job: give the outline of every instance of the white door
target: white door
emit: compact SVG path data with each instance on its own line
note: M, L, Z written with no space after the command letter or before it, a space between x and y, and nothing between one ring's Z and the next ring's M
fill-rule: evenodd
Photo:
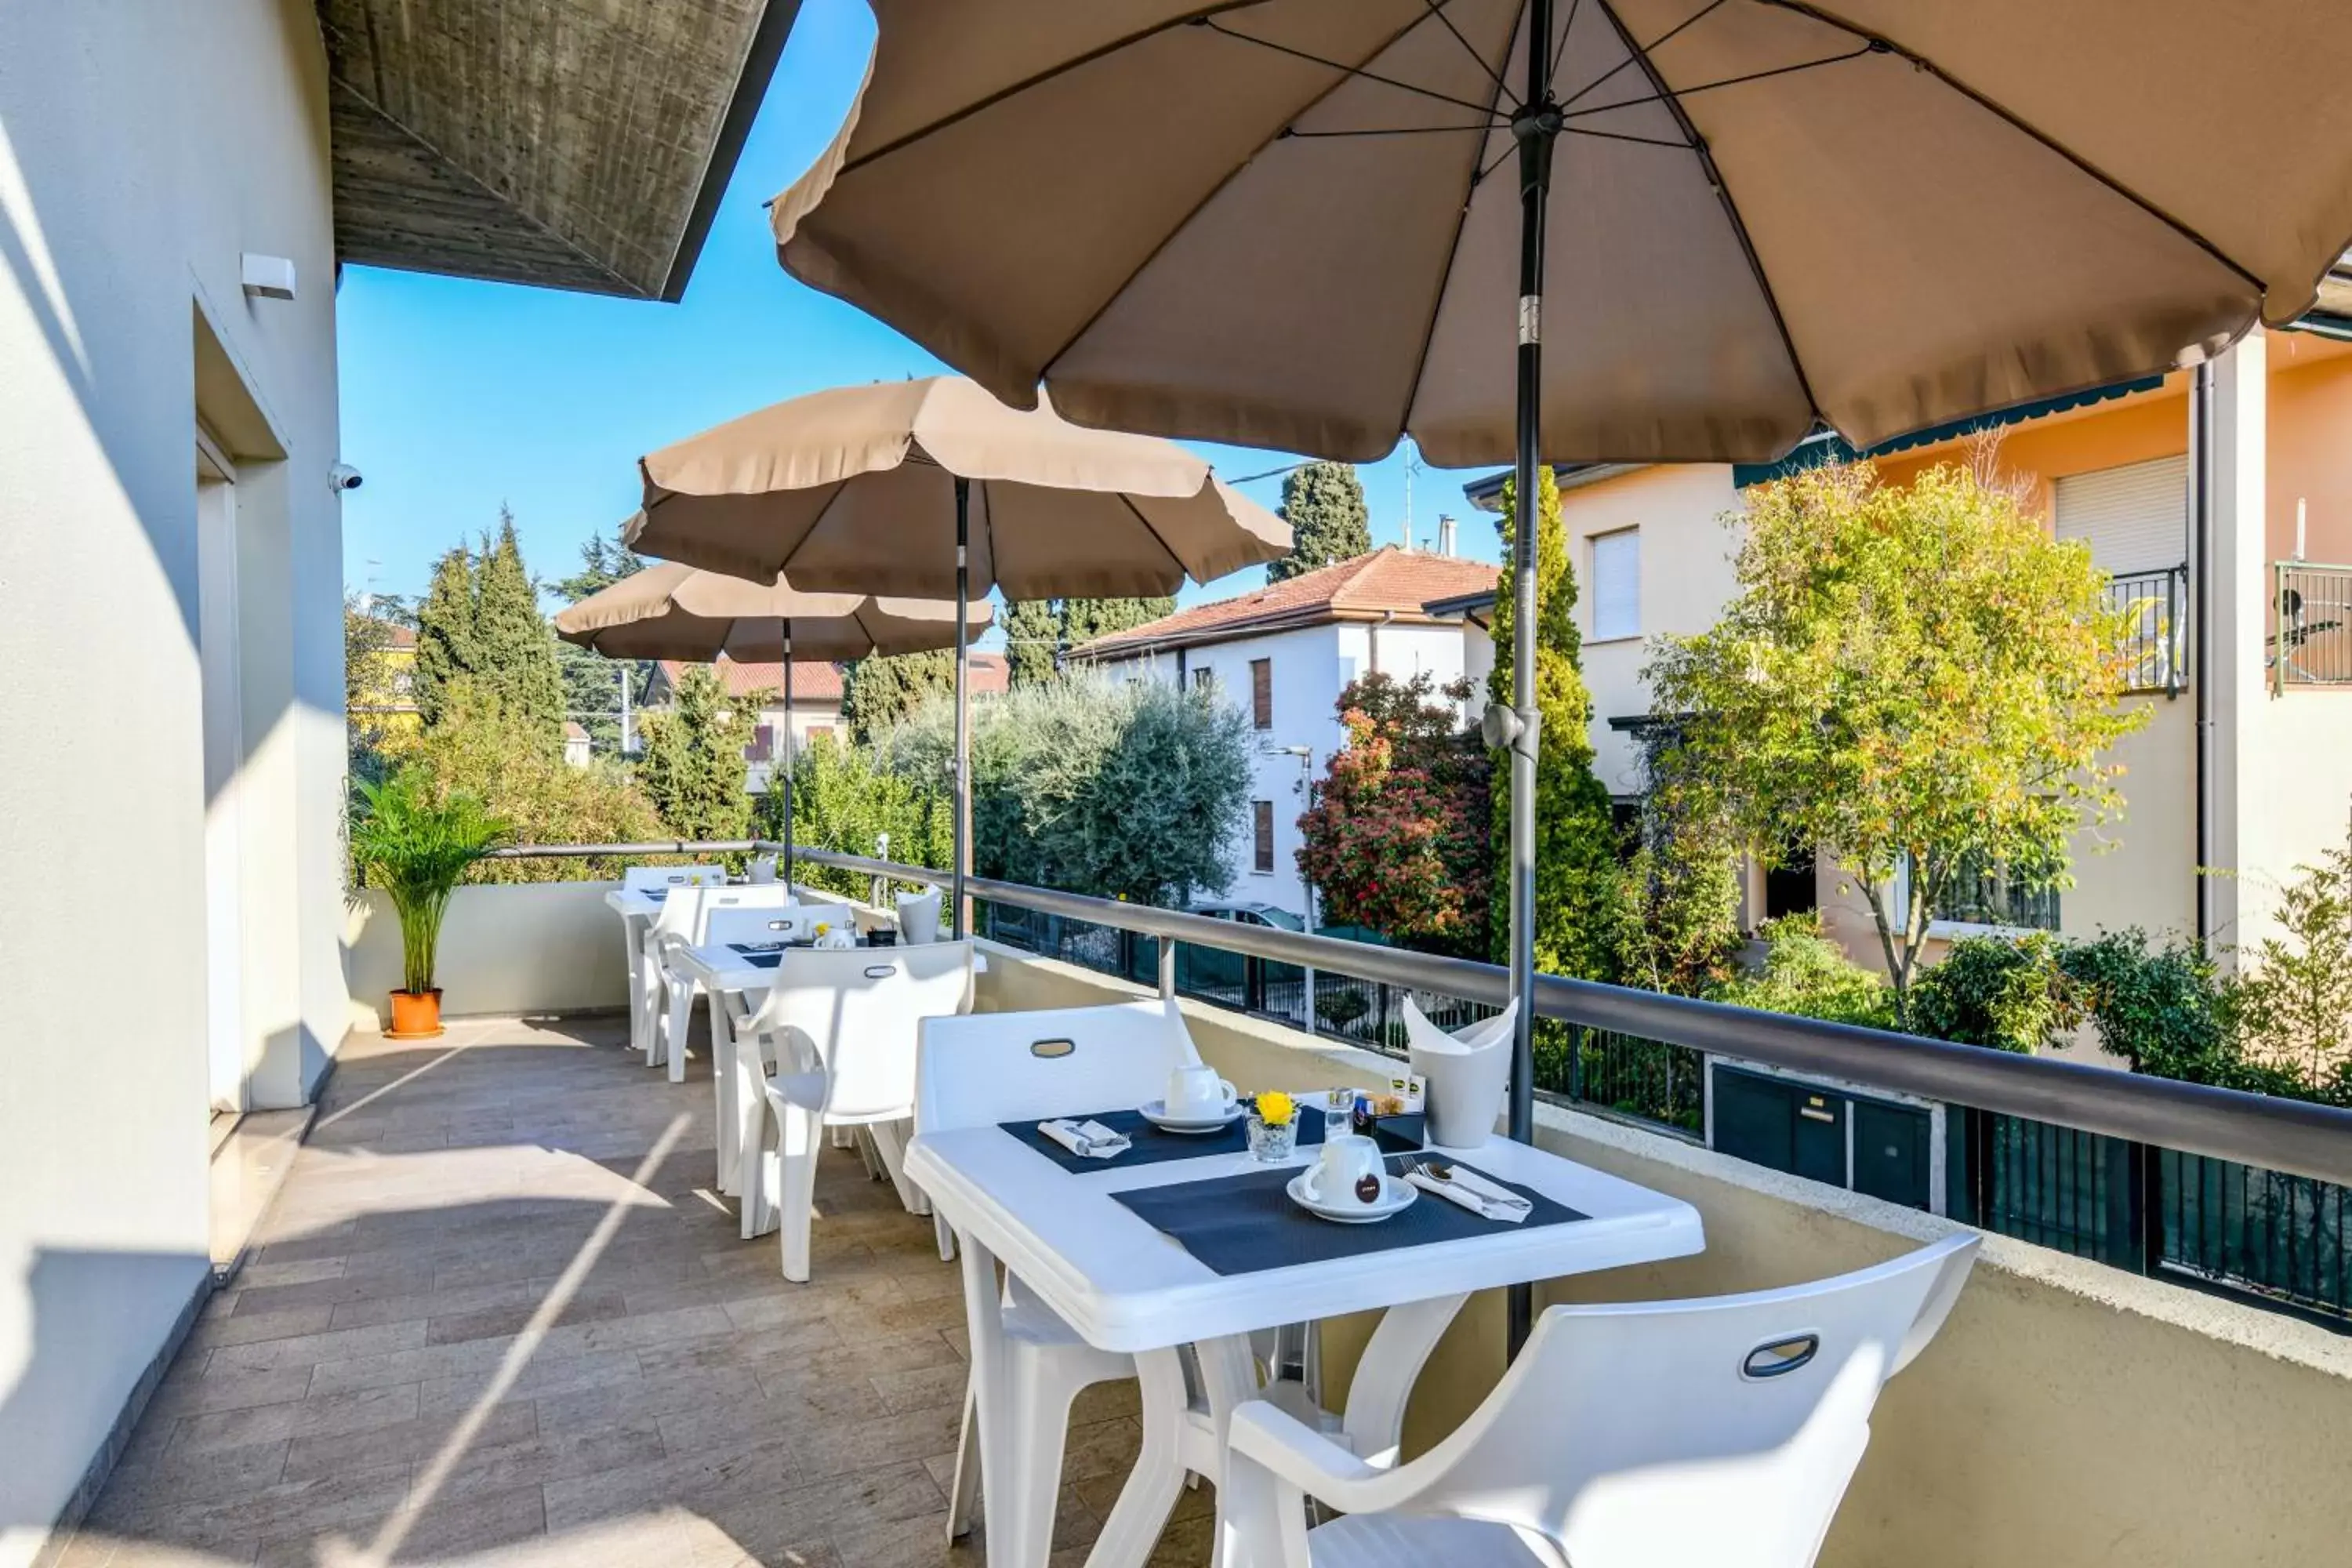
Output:
M2182 565L2187 558L2187 457L2177 456L2061 478L2055 483L2055 532L2061 540L2082 539L2089 543L2095 563L2118 578L2164 572Z
M246 1107L248 1079L243 1000L241 922L242 840L237 786L243 751L237 627L236 485L230 466L200 446L197 456L199 630L205 830L205 846L206 1016L211 1109L236 1113Z

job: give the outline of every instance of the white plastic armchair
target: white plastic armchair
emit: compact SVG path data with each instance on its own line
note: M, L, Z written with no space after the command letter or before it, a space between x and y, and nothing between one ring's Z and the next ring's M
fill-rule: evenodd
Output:
M1973 1265L1979 1238L1965 1235L1848 1276L1789 1289L1709 1300L1554 1308L1543 1314L1523 1352L1476 1413L1429 1453L1394 1469L1378 1470L1266 1402L1244 1405L1232 1420L1222 1505L1223 1560L1237 1568L1809 1568L1864 1452L1878 1393L1938 1331ZM1304 1506L1310 1497L1348 1515L1310 1531Z
M865 1127L909 1211L927 1212L928 1205L903 1174L904 1126L915 1112L918 1032L926 1018L960 1014L970 1005L972 945L964 942L912 948L787 951L778 967L776 981L744 1030L759 1047L736 1050L739 1069L756 1074L762 1056L776 1061L776 1075L744 1087L763 1099L768 1112L744 1147L741 1186L750 1232L762 1234L772 1215L780 1228L782 1275L795 1282L807 1279L811 1210L820 1130L826 1126Z
M683 1081L687 1037L697 984L691 976L674 970L669 960L679 949L704 944L711 917L722 910L774 910L789 904L788 889L780 885L761 886L718 886L671 894L647 930L645 968L647 975L649 1026L645 1043L647 1067L667 1063L670 1081Z
M991 1013L929 1019L921 1026L917 1068L915 1129L918 1133L1131 1107L1165 1094L1171 1068L1201 1059L1175 1003L1139 1001L1075 1008Z
M1171 1068L1201 1058L1172 1003L1138 1002L1079 1008L932 1018L922 1024L918 1065L916 1132L1091 1113L1136 1105L1164 1093ZM1044 1555L1040 1544L1051 1539L1073 1402L1087 1385L1135 1376L1133 1358L1088 1346L1060 1317L1006 1279L1002 1313L1013 1454L995 1461L1007 1465L1017 1519L991 1526L992 1539L1013 1562ZM948 1526L950 1539L969 1531L980 1477L973 1392L969 1385ZM1025 1553L1008 1545L1014 1540L1031 1544Z
M668 886L709 887L725 885L726 870L722 866L638 866L624 868L623 887L633 890L655 889Z

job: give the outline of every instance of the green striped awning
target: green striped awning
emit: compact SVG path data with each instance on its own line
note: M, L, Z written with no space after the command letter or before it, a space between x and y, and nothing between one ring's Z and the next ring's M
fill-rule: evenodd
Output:
M1735 487L1741 489L1778 479L1819 464L1882 457L1947 441L1985 430L2018 425L2051 415L2160 388L2164 377L2158 375L2114 384L2079 393L2032 401L1967 419L1930 426L1896 436L1860 452L1833 432L1820 431L1803 440L1783 458L1772 463L1732 465Z

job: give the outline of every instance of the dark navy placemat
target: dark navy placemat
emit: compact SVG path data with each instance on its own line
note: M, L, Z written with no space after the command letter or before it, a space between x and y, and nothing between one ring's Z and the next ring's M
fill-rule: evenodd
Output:
M730 949L741 956L749 965L764 969L779 968L783 952L787 950L812 950L817 945L812 939L797 939L776 944L763 943L760 944L729 943ZM866 949L873 944L861 941L855 945L857 950Z
M1517 1226L1483 1218L1433 1194L1422 1192L1411 1206L1383 1222L1352 1225L1321 1220L1295 1204L1284 1190L1302 1167L1286 1168L1118 1193L1111 1195L1148 1223L1176 1240L1213 1272L1228 1276L1482 1236L1517 1228L1577 1222L1590 1217L1528 1189L1478 1171L1479 1174L1532 1201L1533 1212ZM1386 1164L1396 1174L1403 1162L1392 1157Z
M1194 1135L1168 1132L1155 1126L1134 1109L1070 1116L1067 1120L1081 1123L1092 1120L1129 1137L1131 1146L1128 1152L1108 1160L1079 1156L1040 1132L1035 1121L999 1123L1003 1130L1068 1171L1080 1172L1117 1168L1244 1152L1247 1148L1246 1114L1215 1133ZM1323 1140L1323 1120L1319 1109L1299 1112L1301 1146L1318 1145Z

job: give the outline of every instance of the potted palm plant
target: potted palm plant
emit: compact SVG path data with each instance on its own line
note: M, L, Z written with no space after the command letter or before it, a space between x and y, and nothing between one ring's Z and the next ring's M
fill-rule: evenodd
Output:
M437 945L449 898L469 868L509 839L512 828L473 796L460 793L437 798L415 769L404 769L379 784L359 784L360 801L352 826L352 861L369 883L384 889L400 921L403 950L403 988L391 993L393 1023L387 1037L421 1038L441 1035L440 991L434 984Z

